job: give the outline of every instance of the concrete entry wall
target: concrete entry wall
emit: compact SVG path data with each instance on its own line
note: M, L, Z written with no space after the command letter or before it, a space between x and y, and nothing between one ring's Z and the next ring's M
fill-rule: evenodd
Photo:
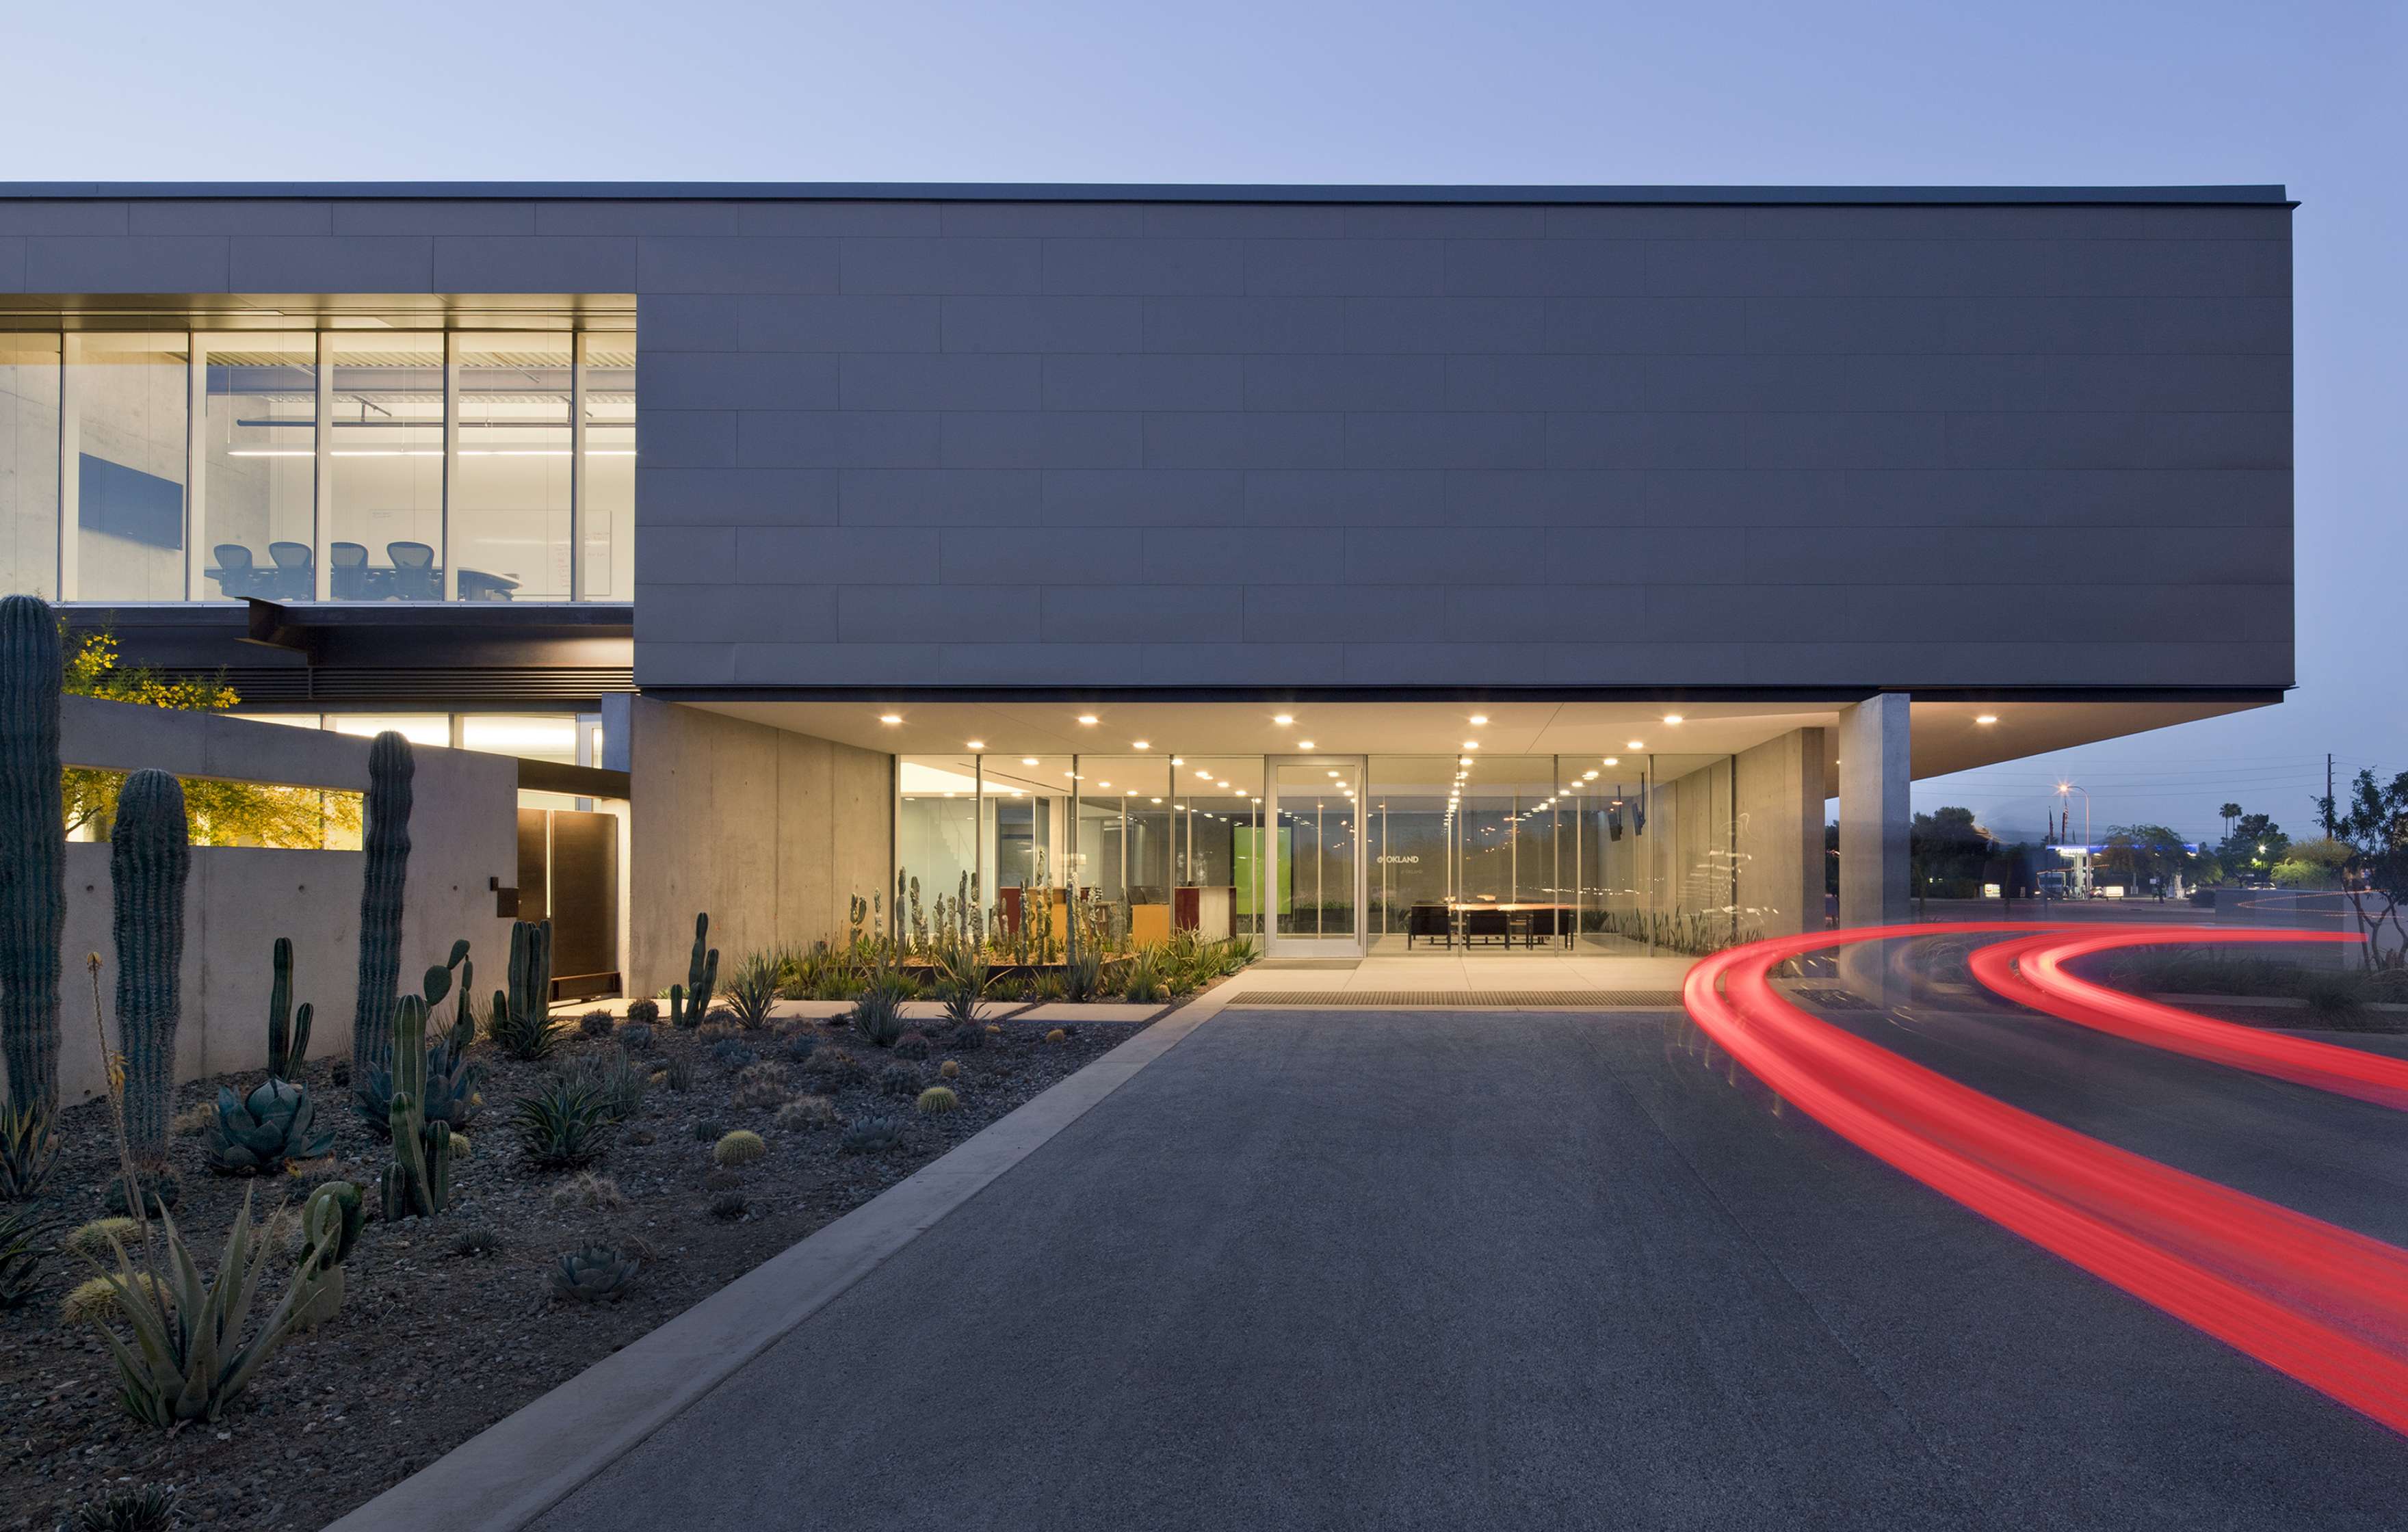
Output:
M1824 877L1825 731L1811 728L1792 731L1737 755L1736 894L1742 924L1770 938L1823 929Z
M266 1065L266 1010L274 940L288 936L295 948L294 1002L314 1005L310 1057L348 1055L356 983L358 917L366 858L359 852L196 846L188 885L175 1075L179 1081ZM517 761L480 752L415 747L410 858L406 888L401 971L406 990L461 937L469 939L481 990L502 981L510 923L498 916L491 881L515 881ZM178 711L71 696L62 699L62 753L67 764L110 769L154 767L185 777L365 791L370 740L207 713ZM102 998L115 1043L109 846L78 841L66 847L66 912L63 937L61 1097L71 1104L99 1095L104 1081L86 953L103 954Z
M868 897L892 882L893 756L681 705L637 697L629 702L627 734L632 779L629 995L645 995L685 980L695 912L710 914L710 942L721 950L723 979L740 954L778 945L842 939L851 895Z

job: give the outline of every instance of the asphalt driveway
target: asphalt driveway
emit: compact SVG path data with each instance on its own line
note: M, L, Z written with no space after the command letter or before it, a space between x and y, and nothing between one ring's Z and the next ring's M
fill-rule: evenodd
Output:
M1698 1528L2393 1527L2408 1506L2408 1443L1944 1202L1709 1067L1663 1016L1229 1011L1215 1018L542 1519L555 1532L651 1532L671 1525L775 1528L1695 1527ZM2401 1164L2399 1125L2378 1123L2368 1155Z

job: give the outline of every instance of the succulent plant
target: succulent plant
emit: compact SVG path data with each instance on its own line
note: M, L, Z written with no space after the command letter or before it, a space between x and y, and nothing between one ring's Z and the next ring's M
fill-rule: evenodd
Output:
M723 1124L713 1120L705 1119L693 1124L692 1134L696 1142L715 1142L725 1131Z
M737 1024L747 1030L756 1030L767 1025L778 994L780 963L774 954L757 952L742 959L737 966L726 992Z
M51 1109L37 1102L21 1107L0 1102L0 1201L22 1201L36 1196L57 1165L61 1142L54 1128Z
M756 1132L739 1129L728 1133L718 1140L711 1153L714 1165L727 1168L736 1168L754 1162L766 1156L767 1150L766 1143Z
M613 1118L624 1123L640 1112L643 1097L650 1083L650 1072L623 1049L613 1048L580 1054L556 1072L573 1083L589 1087L599 1094Z
M698 1026L717 990L718 950L707 948L708 912L696 914L687 981L683 986L672 985L669 994L672 1024L682 1030Z
M767 1110L777 1109L784 1104L792 1093L782 1082L767 1080L756 1080L743 1082L729 1099L732 1110L742 1111Z
M60 1241L60 1250L95 1263L103 1262L108 1257L112 1239L121 1242L138 1235L140 1225L133 1218L125 1216L109 1216L89 1222L74 1229Z
M693 1083L693 1066L684 1058L673 1058L665 1063L663 1074L663 1084L672 1092L681 1094L690 1089Z
M505 1241L497 1232L489 1228L476 1227L464 1230L454 1237L448 1249L454 1257L472 1258L495 1254L505 1248Z
M473 981L473 966L468 960L469 943L456 940L445 966L425 970L422 995L428 1016L454 988L453 970L458 970L459 1003L453 1023L441 1040L424 1049L420 1057L423 1073L423 1093L417 1098L420 1114L428 1124L441 1122L455 1131L469 1126L483 1102L480 1088L486 1072L485 1063L466 1057L478 1028L469 1009L469 986ZM385 1064L356 1071L351 1106L368 1128L380 1137L389 1137L394 1076Z
M104 1279L116 1289L119 1310L136 1332L130 1346L107 1324L96 1325L119 1369L119 1399L135 1417L160 1427L196 1419L213 1422L289 1335L297 1312L312 1296L311 1283L300 1271L247 1339L243 1333L270 1249L251 1237L251 1192L248 1189L211 1278L204 1277L169 1213L161 1212L166 1246L164 1281L136 1272L119 1246L117 1272Z
M287 1160L321 1159L332 1151L333 1130L317 1126L314 1102L307 1089L280 1077L272 1077L238 1100L231 1087L221 1086L206 1154L211 1167L229 1174L255 1174L279 1170Z
M813 1129L832 1124L838 1120L834 1102L824 1095L803 1095L795 1098L779 1110L774 1119L774 1125L780 1130L788 1132Z
M909 1064L898 1063L888 1066L881 1071L877 1079L877 1087L882 1094L901 1098L910 1098L917 1095L922 1086L922 1075L918 1068Z
M660 1009L657 1001L650 997L638 997L628 1004L626 1015L629 1023L650 1025L658 1022L660 1014Z
M64 891L64 847L60 723L63 664L58 620L49 604L31 594L12 594L0 601L0 1062L6 1062L8 1110L14 1114L37 1113L46 1126L57 1095ZM31 1196L31 1191L12 1192L0 1178L0 1196Z
M308 1290L294 1319L295 1327L308 1331L337 1316L346 1296L344 1264L363 1230L366 1215L364 1192L356 1183L340 1180L324 1182L313 1190L302 1208L300 1220L303 1257L296 1278Z
M896 1147L902 1140L905 1125L902 1117L890 1115L866 1115L855 1119L845 1127L839 1143L840 1151L849 1153L881 1153Z
M111 828L109 862L112 895L112 931L117 960L116 1011L124 1066L122 1094L124 1130L137 1158L164 1158L173 1091L176 1037L180 1018L180 975L185 932L184 913L192 856L182 784L170 773L144 768L126 776Z
M960 1071L960 1067L957 1061L948 1059L941 1062L939 1067L939 1078L950 1081L958 1078Z
M547 1272L553 1294L565 1299L588 1303L617 1299L627 1292L643 1263L633 1255L609 1245L595 1244L559 1256Z
M1058 1044L1068 1041L1068 1034L1066 1029L1058 1027L1048 1030L1043 1040L1050 1044Z
M495 990L487 1031L497 1046L511 1057L525 1061L538 1061L550 1055L558 1038L550 1010L552 937L552 922L515 921L512 924L508 990Z
M974 1052L983 1048L989 1039L989 1029L986 1025L973 1024L956 1028L947 1039L949 1048L956 1052Z
M533 1094L518 1098L513 1118L523 1146L535 1165L548 1168L580 1168L595 1161L607 1151L618 1121L602 1093L592 1084L554 1075Z
M580 1019L578 1024L580 1035L588 1038L607 1038L611 1035L616 1024L615 1019L608 1009L593 1009L583 1014Z
M935 1084L919 1093L915 1104L919 1113L933 1115L949 1113L958 1110L959 1101L955 1092L948 1086Z
M563 1210L579 1209L603 1210L614 1210L624 1206L625 1198L614 1179L587 1171L554 1188L551 1196L552 1206Z
M713 1217L731 1222L741 1219L749 1210L749 1203L744 1194L738 1190L730 1189L717 1193L707 1206L706 1210Z
M41 1221L32 1212L0 1213L0 1310L18 1307L28 1301L40 1276L40 1267L53 1252L53 1248L40 1241Z
M890 1048L903 1036L905 1025L898 999L891 990L874 985L859 995L847 1018L853 1029L874 1047Z
M99 1500L86 1504L77 1511L76 1532L169 1532L176 1520L178 1495L173 1486L113 1490Z
M796 1064L806 1064L819 1048L819 1039L808 1032L794 1037L787 1044L786 1056L790 1062Z
M364 798L363 849L366 862L359 925L359 947L351 1057L354 1073L364 1076L370 1067L391 1067L393 1053L393 1019L397 1006L406 875L410 849L408 826L413 798L414 756L408 738L390 729L376 736L370 747L368 787Z
M913 1061L924 1061L930 1055L931 1046L925 1036L914 1029L904 1033L894 1044L893 1052L897 1058Z
M648 1052L657 1045L654 1028L647 1023L631 1022L619 1029L620 1044L632 1052L640 1053Z
M385 1219L439 1215L449 1203L451 1178L451 1124L442 1121L428 1122L423 1109L426 1081L424 1030L429 1006L424 995L402 996L395 1005L390 1030L390 1055L395 1074L387 1123L394 1155L382 1177L380 1205ZM437 977L443 970L430 970L426 985L438 996L444 990Z
M866 1082L869 1077L867 1067L838 1050L824 1050L814 1055L804 1067L804 1073L821 1091L833 1092Z
M759 1056L756 1051L745 1043L730 1038L713 1044L710 1051L712 1060L725 1069L740 1070L759 1062Z

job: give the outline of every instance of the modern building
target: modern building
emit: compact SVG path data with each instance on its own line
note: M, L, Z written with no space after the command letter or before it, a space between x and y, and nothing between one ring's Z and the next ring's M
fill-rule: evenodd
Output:
M610 975L648 989L681 970L693 910L709 909L723 947L843 938L855 897L928 923L1080 890L1135 935L1254 930L1283 954L1512 943L1522 952L1614 952L1818 926L1826 918L1826 801L1839 799L1838 918L1865 923L1903 910L1909 780L2275 701L2292 681L2290 207L2281 187L2002 189L468 185L0 187L0 586L50 594L155 666L226 672L252 709L337 729L387 726L529 757L525 870L562 914L612 884Z

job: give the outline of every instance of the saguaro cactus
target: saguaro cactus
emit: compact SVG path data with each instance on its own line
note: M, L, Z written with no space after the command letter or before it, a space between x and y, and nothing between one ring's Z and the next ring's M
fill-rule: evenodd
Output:
M672 985L670 991L672 1022L679 1024L689 1014L697 1020L707 1014L711 1000L717 990L717 975L720 954L717 949L707 949L709 916L706 912L695 915L695 938L690 956L688 981L684 986Z
M551 1002L552 924L548 919L538 923L513 922L509 966L509 1004L514 1014L525 1017L548 1017Z
M396 999L390 1039L394 1087L389 1113L394 1162L385 1168L381 1182L381 1210L387 1221L412 1215L433 1217L449 1205L451 1137L448 1122L427 1123L423 1110L426 1085L424 1034L428 1007L425 998L412 995Z
M304 1002L295 1013L292 1007L293 946L289 938L279 937L273 946L273 978L268 1016L269 1048L268 1073L275 1079L290 1081L296 1077L306 1057L313 1014L313 1005Z
M408 833L415 761L408 739L397 732L386 731L376 736L370 752L370 780L364 803L364 845L366 867L360 919L358 978L352 1040L352 1064L355 1074L389 1066L394 1056L394 1017L397 1001L405 881L410 844Z
M11 1110L50 1109L57 1093L64 843L60 752L61 652L56 620L48 604L28 594L0 599L0 1061L5 1061Z
M114 941L117 960L116 1008L125 1064L124 1108L128 1138L138 1158L163 1159L174 1081L175 1039L179 1020L185 899L191 857L184 796L178 780L166 772L146 769L129 774L119 798L110 838Z

